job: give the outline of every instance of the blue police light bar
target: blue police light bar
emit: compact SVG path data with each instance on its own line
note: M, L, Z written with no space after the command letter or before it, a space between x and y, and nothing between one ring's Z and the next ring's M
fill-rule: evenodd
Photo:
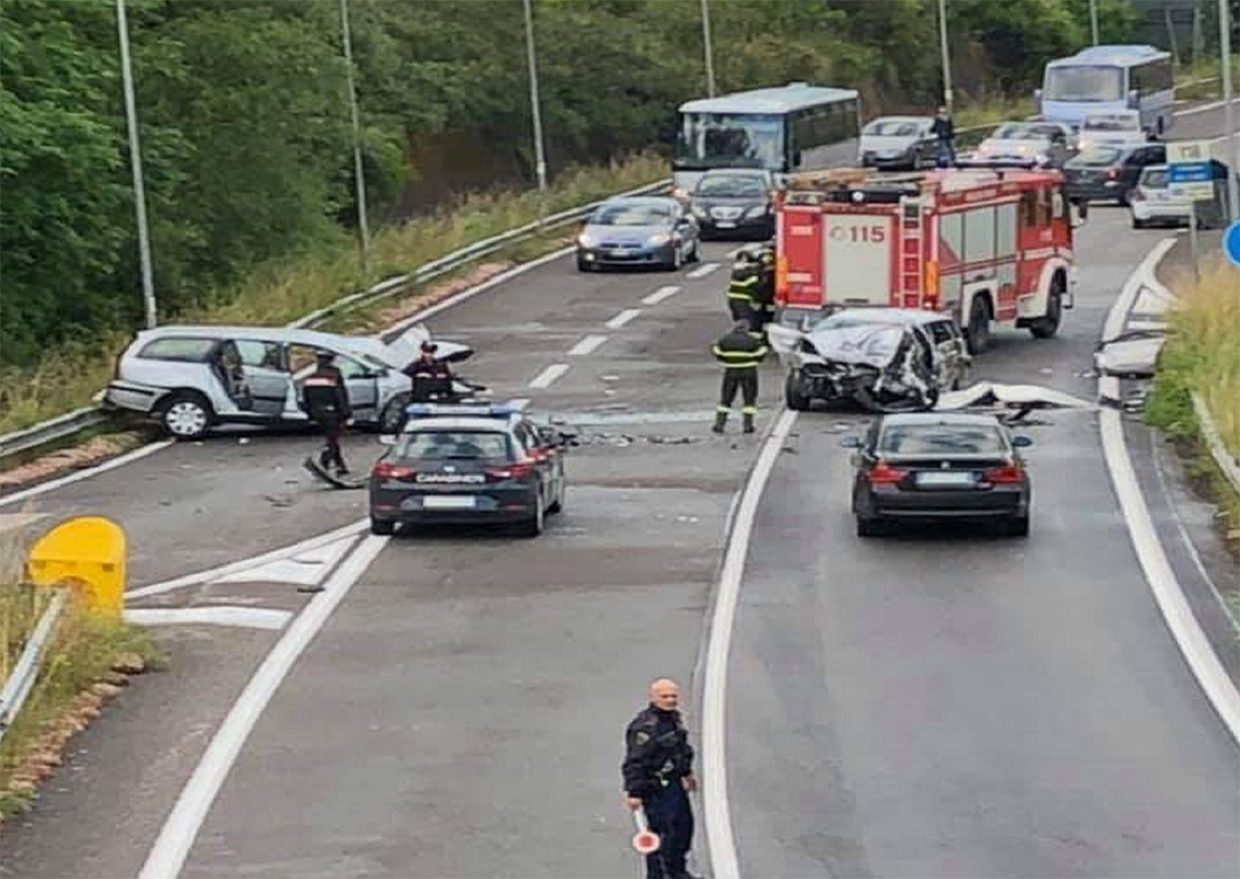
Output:
M506 418L521 413L526 405L525 401L512 401L504 404L491 403L467 404L440 404L414 403L406 407L406 413L412 418L425 418L459 416Z

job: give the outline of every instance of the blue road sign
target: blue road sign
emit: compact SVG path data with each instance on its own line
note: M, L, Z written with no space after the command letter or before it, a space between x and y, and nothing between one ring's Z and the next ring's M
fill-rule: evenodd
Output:
M1194 162L1190 163L1177 163L1168 165L1168 184L1200 182L1208 182L1212 180L1212 170L1209 162Z
M1231 262L1238 267L1240 267L1240 219L1232 222L1225 232L1222 241L1224 253Z

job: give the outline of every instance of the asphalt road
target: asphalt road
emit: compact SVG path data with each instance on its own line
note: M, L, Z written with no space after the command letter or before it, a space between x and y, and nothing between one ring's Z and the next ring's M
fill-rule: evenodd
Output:
M1034 533L1028 540L978 537L965 530L911 532L891 539L857 540L848 506L851 469L829 415L802 415L795 428L794 454L781 455L763 499L741 597L729 674L728 723L729 790L742 874L761 877L1236 876L1240 868L1240 755L1171 640L1137 563L1103 463L1095 412L1060 412L1033 429ZM1092 400L1091 350L1119 286L1161 233L1130 233L1125 211L1098 208L1078 240L1081 286L1064 333L1046 344L1014 331L980 362L982 378L1039 382Z

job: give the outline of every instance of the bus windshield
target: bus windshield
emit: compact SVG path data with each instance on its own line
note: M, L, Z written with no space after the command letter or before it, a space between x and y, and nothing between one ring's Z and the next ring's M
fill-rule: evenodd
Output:
M1047 69L1044 93L1044 99L1052 101L1116 101L1124 98L1124 68L1112 66L1082 65L1051 67Z
M704 169L730 167L746 167L782 170L784 165L784 117L780 115L746 114L684 113L682 117L681 128L677 140L674 167L678 169Z

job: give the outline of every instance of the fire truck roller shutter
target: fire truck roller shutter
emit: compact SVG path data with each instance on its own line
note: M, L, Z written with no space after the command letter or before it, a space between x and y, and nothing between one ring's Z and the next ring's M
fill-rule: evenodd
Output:
M943 309L956 312L959 325L964 326L964 317L960 312L962 293L962 278L960 272L960 262L964 249L963 215L959 213L942 214L939 223L940 295Z

